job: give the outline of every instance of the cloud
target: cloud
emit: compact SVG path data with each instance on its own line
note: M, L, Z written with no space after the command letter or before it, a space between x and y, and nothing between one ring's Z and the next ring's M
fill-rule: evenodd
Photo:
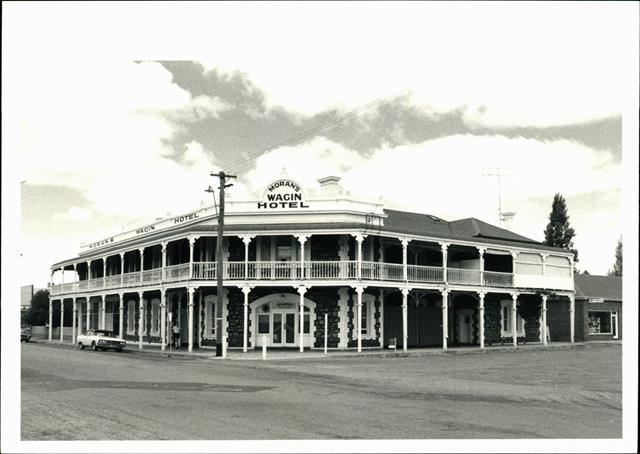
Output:
M216 165L214 156L195 141L182 148L172 146L173 136L183 128L176 119L183 121L218 115L230 106L214 97L204 96L194 97L173 83L170 73L158 63L105 62L101 65L86 65L82 62L69 63L70 67L42 80L39 72L27 62L23 69L26 81L19 87L24 95L24 105L10 107L19 113L21 122L20 151L23 158L24 177L30 184L63 186L77 190L84 194L93 210L102 214L141 217L188 209L200 201L200 194L207 185L209 173ZM75 211L59 215L68 219L74 216L81 218L88 212Z
M387 5L367 9L354 35L353 15L362 9L345 6L338 16L330 5L316 5L303 11L294 10L265 23L250 21L253 36L260 36L260 41L238 38L232 45L200 59L205 67L230 72L241 70L264 92L267 106L280 106L307 116L329 109L350 110L380 97L396 95L411 89L414 105L434 115L460 110L470 125L498 127L563 125L581 123L618 114L624 101L620 76L626 66L624 53L619 51L628 39L621 24L628 24L627 12L622 9L582 5L578 8L548 8L543 5L528 5L524 9L507 5L412 5L397 8ZM210 36L231 34L237 11L230 9L221 12L219 27L209 27ZM331 33L326 32L326 23L331 23Z

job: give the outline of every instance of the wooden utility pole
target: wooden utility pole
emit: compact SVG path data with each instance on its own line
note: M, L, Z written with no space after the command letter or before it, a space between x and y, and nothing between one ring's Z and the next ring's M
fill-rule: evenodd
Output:
M211 173L211 176L219 177L219 200L218 221L216 251L216 273L217 281L216 314L216 356L222 356L223 328L223 261L223 244L224 222L225 200L225 188L233 185L231 184L226 184L227 179L236 178L236 175L228 175L221 171L217 174Z

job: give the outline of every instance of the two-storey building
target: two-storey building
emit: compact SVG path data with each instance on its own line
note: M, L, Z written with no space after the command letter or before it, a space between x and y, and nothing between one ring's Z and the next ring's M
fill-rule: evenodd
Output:
M215 260L217 218L215 206L206 207L82 245L79 255L52 265L51 305L73 300L73 336L89 328L107 328L140 347L149 344L169 345L169 318L180 326L181 341L188 349L213 347L219 334L230 348L252 349L263 345L304 349L323 348L326 337L330 349L399 348L458 345L484 345L500 343L547 342L546 324L547 304L561 304L573 342L574 292L572 253L548 246L471 217L449 222L435 216L387 209L379 202L360 200L344 193L336 176L320 179L321 195L308 198L303 187L285 177L267 186L261 201L229 201L225 207L224 266L218 271ZM223 272L224 292L217 296L216 273ZM216 314L216 298L222 298L222 314ZM216 333L216 317L222 317L222 333ZM63 280L73 270L74 280Z

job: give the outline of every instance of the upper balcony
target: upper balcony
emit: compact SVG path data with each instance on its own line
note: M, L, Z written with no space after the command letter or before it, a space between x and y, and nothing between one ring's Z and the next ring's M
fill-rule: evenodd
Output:
M338 283L343 281L394 282L405 282L413 284L446 284L455 285L484 286L494 288L515 288L524 277L510 273L461 268L414 265L406 265L406 277L403 264L366 261L362 261L360 268L356 260L341 261L288 261L229 261L224 263L224 283L237 282L297 281L334 281ZM67 294L122 289L192 281L215 281L217 277L217 262L193 262L141 271L127 273L70 283L60 284L51 286L51 295L55 296ZM541 280L537 285L544 287L545 283ZM566 283L556 289L565 289Z

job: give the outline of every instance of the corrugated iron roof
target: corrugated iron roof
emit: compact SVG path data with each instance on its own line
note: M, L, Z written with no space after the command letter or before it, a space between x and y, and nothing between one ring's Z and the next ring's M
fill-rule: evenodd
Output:
M574 281L576 293L576 297L591 298L602 298L606 300L622 301L622 277L616 277L580 274L574 274Z

